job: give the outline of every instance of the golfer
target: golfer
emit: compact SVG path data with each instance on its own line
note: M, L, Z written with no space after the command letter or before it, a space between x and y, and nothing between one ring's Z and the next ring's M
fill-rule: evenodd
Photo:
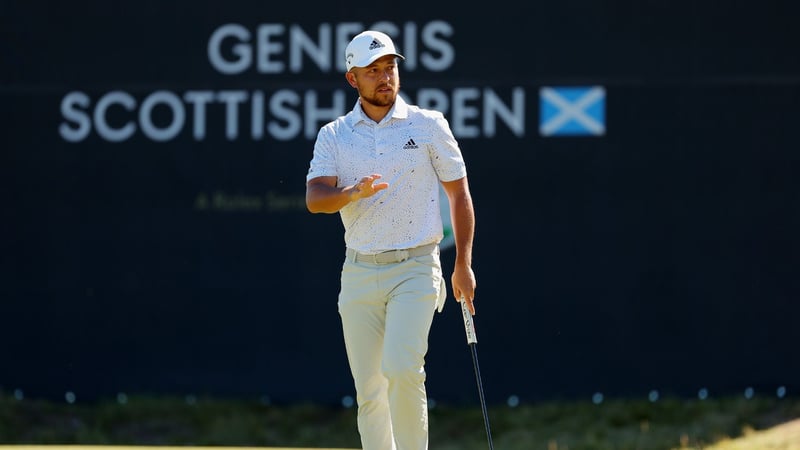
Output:
M434 312L441 311L447 292L440 262L439 243L443 237L439 190L440 183L449 201L455 241L455 262L451 282L455 299L463 298L472 314L476 280L471 266L475 216L462 153L442 113L409 105L398 94L400 87L398 62L404 59L387 34L369 30L356 35L346 48L346 80L358 93L358 100L351 112L323 126L318 133L306 181L306 205L311 213L339 213L343 224L346 250L342 269L338 308L342 323L345 347L357 395L359 429L363 450L419 450L428 449L428 425L425 360Z

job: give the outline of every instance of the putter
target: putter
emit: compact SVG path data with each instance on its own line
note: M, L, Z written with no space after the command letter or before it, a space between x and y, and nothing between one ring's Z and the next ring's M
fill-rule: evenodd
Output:
M463 296L460 301L468 345L471 349L473 363L478 389L480 403L484 421L489 448L490 450L494 450L491 434L488 414L479 367L476 347L477 339L473 319Z

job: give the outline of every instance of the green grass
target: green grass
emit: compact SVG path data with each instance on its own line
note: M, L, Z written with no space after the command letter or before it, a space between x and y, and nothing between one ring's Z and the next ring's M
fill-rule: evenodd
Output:
M20 400L0 391L0 444L155 445L200 446L317 447L360 448L355 419L356 409L305 404L291 405L268 405L255 400L208 398L199 397L193 401L175 397L130 396L124 404L114 399L84 403L56 402L25 398ZM756 396L750 399L735 397L700 400L668 398L657 401L614 399L595 404L590 401L572 401L523 404L513 408L503 405L490 406L489 413L494 446L499 450L596 450L704 448L717 442L722 450L730 439L800 418L800 399ZM467 450L488 448L482 414L478 407L465 408L439 404L430 410L430 448L438 450Z

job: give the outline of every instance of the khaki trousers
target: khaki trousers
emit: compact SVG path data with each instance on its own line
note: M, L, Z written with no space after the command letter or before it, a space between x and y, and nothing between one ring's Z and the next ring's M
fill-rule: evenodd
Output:
M446 295L446 291L440 263L438 246L429 254L413 257L401 262L382 264L359 261L351 257L346 258L341 272L341 289L338 303L347 355L356 390L358 410L358 428L364 450L426 450L428 446L428 412L424 365L430 328L437 305L441 305Z

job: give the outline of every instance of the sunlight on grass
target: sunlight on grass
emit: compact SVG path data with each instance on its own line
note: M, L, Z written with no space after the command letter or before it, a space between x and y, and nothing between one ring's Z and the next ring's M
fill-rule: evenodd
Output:
M800 418L762 431L756 431L749 427L744 429L741 437L734 439L724 439L711 446L705 447L706 450L789 450L800 450Z

